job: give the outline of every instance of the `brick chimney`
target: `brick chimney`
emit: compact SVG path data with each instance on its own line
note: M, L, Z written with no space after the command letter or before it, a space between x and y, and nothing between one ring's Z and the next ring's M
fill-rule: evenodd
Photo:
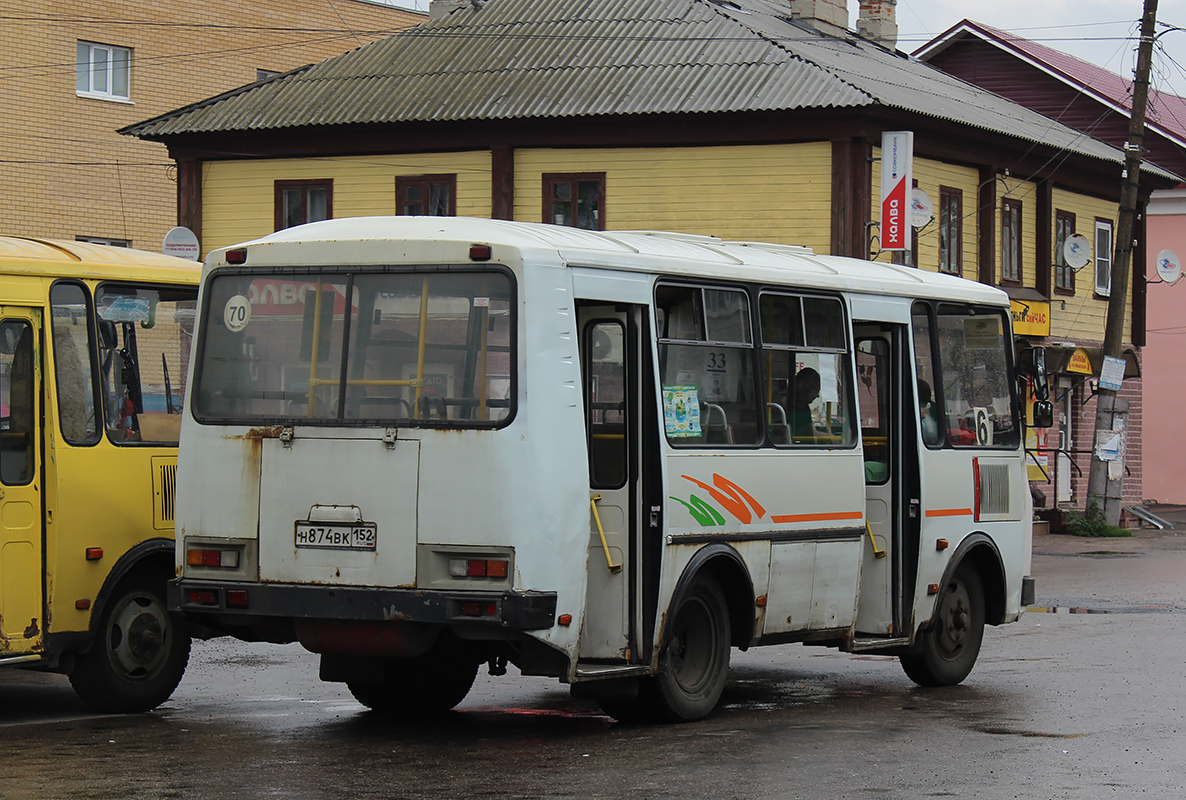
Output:
M896 6L897 0L860 0L857 27L858 35L892 50L896 49L898 33L898 27L896 21Z
M819 32L832 35L840 35L847 31L848 19L847 0L788 0L791 11L791 18L809 24Z

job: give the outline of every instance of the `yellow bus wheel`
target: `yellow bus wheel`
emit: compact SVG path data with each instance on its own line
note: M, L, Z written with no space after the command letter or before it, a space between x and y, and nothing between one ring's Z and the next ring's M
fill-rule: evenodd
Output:
M102 712L131 713L151 710L169 698L181 679L188 660L190 645L187 625L181 617L169 613L164 605L164 582L147 581L133 577L121 584L103 610L95 641L87 652L78 655L70 679L75 690L88 705Z

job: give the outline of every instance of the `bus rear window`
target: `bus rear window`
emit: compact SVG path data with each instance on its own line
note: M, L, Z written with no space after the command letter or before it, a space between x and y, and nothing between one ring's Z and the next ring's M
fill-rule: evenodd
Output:
M226 271L213 277L208 288L195 398L195 415L202 420L355 425L377 424L461 427L498 425L512 417L513 313L511 280L504 272L365 273L263 274Z

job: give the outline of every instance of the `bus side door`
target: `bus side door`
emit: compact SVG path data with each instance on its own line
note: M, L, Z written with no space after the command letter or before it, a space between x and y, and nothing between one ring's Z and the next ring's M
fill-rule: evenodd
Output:
M41 314L40 310L5 306L0 308L0 658L39 652L43 644L43 570L41 526L40 421L39 405L41 378L40 348Z
M636 620L637 599L634 595L638 585L636 545L640 521L638 506L639 386L637 369L639 345L637 332L639 309L621 305L584 303L578 305L578 323L581 334L581 354L590 478L591 515L588 554L588 580L580 652L581 659L628 661L641 650L631 639L632 621Z
M906 635L913 601L918 555L920 524L920 484L917 435L917 417L906 326L898 324L860 321L854 322L858 378L858 401L864 447L866 488L866 519L876 548L865 548L856 627L858 633L884 637Z

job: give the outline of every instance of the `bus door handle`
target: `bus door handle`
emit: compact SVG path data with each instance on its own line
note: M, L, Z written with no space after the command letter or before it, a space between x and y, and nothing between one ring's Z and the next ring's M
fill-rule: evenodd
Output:
M915 519L919 518L920 506L920 500L916 498L912 498L909 502L908 514L910 519Z

